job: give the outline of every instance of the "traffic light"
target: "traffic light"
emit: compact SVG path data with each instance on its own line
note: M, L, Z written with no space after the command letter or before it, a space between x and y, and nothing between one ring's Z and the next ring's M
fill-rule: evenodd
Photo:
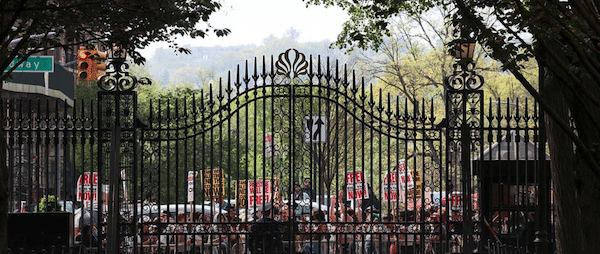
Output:
M85 47L81 47L78 51L77 56L78 66L77 64L78 77L77 75L78 80L83 81L88 81L93 80L91 74L92 65L92 61L91 57L93 53L93 50L87 49Z
M91 61L91 68L90 70L91 80L96 80L103 75L104 75L104 71L106 70L106 63L105 65L106 57L106 52L101 52L95 49L94 49L90 57Z

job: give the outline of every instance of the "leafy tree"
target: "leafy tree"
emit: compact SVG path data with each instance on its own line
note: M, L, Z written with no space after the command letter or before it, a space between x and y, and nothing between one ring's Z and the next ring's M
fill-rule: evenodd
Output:
M288 28L285 33L284 37L288 38L294 41L298 41L297 40L300 35L300 31L299 31L292 26L293 27Z
M540 0L518 1L468 1L462 0L442 1L438 0L420 1L388 1L308 0L308 4L337 5L347 10L350 16L336 42L338 46L378 49L383 42L383 35L391 35L390 18L402 13L417 14L436 6L445 6L451 11L447 17L455 28L455 35L472 36L484 49L488 56L501 63L503 69L509 71L536 100L549 118L546 122L551 160L551 168L554 188L557 222L557 245L559 253L592 253L600 249L600 234L596 233L600 225L600 205L597 201L600 197L600 150L598 146L600 142L600 91L600 63L598 46L600 35L597 2L592 0L570 1L548 1ZM533 86L535 80L528 79L523 70L523 61L533 59L539 64L540 89Z
M193 67L183 67L178 69L173 73L169 79L172 85L183 84L196 84L196 89L202 89L203 85L208 85L215 77L213 71L205 70L201 68Z
M205 90L197 90L193 85L187 84L172 85L167 87L157 84L140 87L138 99L139 117L143 123L148 125L150 130L159 128L166 131L160 132L159 138L146 140L142 143L143 163L147 173L140 174L136 187L141 189L145 192L160 193L157 197L161 204L186 202L186 185L181 183L186 180L188 171L197 171L215 169L222 169L226 179L237 179L238 175L244 174L242 161L248 158L237 158L238 153L242 156L247 154L245 145L240 134L233 130L237 127L230 118L229 112L222 104L223 98L217 98L218 91L213 87L209 87ZM198 199L207 198L208 194L202 192L201 184L198 180L196 192ZM235 193L234 185L225 185L226 194Z
M106 42L107 46L118 45L127 51L137 64L146 61L136 49L147 47L151 42L166 41L176 50L184 53L190 51L177 45L174 36L188 35L192 37L204 37L213 32L219 37L229 33L228 29L214 29L208 22L209 16L221 8L221 4L217 1L120 1L92 1L88 0L75 2L65 0L53 1L49 4L45 2L21 0L3 2L2 9L2 25L1 29L2 43L0 49L1 68L6 69L15 57L24 58L51 48L59 48L77 44L88 43ZM0 75L0 80L4 80L10 72Z
M172 47L181 52L189 51L176 45L174 36L206 37L210 32L220 36L228 34L230 30L213 28L208 22L209 17L222 6L219 1L192 0L158 1L102 1L88 0L76 1L64 0L46 1L12 0L3 2L0 6L0 36L3 40L0 44L0 69L5 70L15 58L22 59L9 71L0 73L0 81L6 80L12 71L29 56L54 48L67 48L72 45L102 42L111 48L113 43L122 47L138 64L145 60L136 49L143 48L156 41L168 41ZM6 249L6 223L8 204L8 175L6 166L3 162L0 169L0 216L0 250ZM2 138L0 151L4 151L4 133L0 130ZM6 161L5 154L1 153L0 161Z
M54 195L49 195L43 197L40 202L35 208L34 213L40 212L52 212L59 211L63 208L62 207L60 203Z

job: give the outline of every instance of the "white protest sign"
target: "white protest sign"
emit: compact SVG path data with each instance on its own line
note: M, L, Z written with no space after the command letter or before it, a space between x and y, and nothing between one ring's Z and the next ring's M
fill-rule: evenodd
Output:
M258 205L263 205L263 202L267 203L272 202L273 192L272 184L271 180L264 180L260 179L255 181L253 180L248 180L248 205L251 206Z
M384 201L398 201L399 193L397 171L395 171L390 173L388 172L387 171L383 181L383 187Z
M348 200L359 199L369 199L369 195L368 190L363 171L356 171L352 172L346 172L346 186L347 184L346 193Z
M415 187L414 181L410 171L406 165L405 160L403 159L399 161L398 172L397 170L399 181L400 179L401 187L404 188L411 189Z
M194 202L194 189L195 177L197 176L198 172L196 171L188 171L188 184L187 199L188 203Z
M121 176L123 191L124 198L125 204L128 204L128 197L127 182L126 172L125 170L121 170Z
M274 139L273 138L273 134L270 132L269 132L265 134L265 157L279 156L279 151Z
M76 200L83 202L84 207L90 207L93 201L95 207L97 207L98 201L98 176L97 172L93 172L93 174L90 172L84 172L84 174L79 177L77 183L77 196Z

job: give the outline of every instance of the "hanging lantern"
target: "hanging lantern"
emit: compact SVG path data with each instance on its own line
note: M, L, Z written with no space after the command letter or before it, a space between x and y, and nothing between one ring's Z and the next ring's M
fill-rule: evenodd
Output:
M475 41L465 40L458 42L455 44L454 53L455 58L461 60L466 59L470 60L473 59L475 47Z

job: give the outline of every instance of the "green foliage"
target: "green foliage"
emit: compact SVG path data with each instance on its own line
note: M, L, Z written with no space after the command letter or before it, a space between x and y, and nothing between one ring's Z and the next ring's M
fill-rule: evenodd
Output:
M428 1L382 1L384 0L371 1L325 0L307 0L307 4L331 6L335 5L347 10L350 18L344 25L343 30L338 37L335 43L337 47L344 48L348 47L350 51L356 48L377 50L384 42L382 37L391 35L392 26L390 26L390 19L402 13L415 14L419 14L428 10L437 4L440 4L445 1L434 0Z
M112 48L113 44L117 44L127 51L137 64L146 61L137 50L146 47L152 42L166 41L177 51L181 53L189 53L189 49L180 47L176 42L177 36L187 36L203 38L209 33L213 33L220 37L229 34L229 29L217 28L212 27L208 22L209 17L221 8L221 2L209 0L141 1L106 1L84 0L80 1L62 0L53 1L49 3L42 1L18 0L14 1L3 1L0 11L3 15L0 27L0 35L3 45L0 49L0 68L6 69L15 57L24 59L28 56L53 48L69 47L74 42L84 44L93 43L104 44L108 48ZM11 72L3 72L0 80L4 80Z
M444 1L431 0L415 1L389 1L309 0L308 4L337 5L348 11L350 17L336 43L339 47L348 46L378 50L382 44L382 37L389 35L391 30L390 21L405 12L413 15L437 5L452 10L445 16L454 30L454 39L475 39L488 57L496 61L498 66L491 64L493 72L499 69L509 72L513 78L508 78L508 73L500 73L493 76L493 82L488 80L491 96L519 96L522 92L513 85L518 82L536 101L551 120L547 120L553 175L562 179L554 182L554 187L559 224L557 234L559 253L592 252L598 248L599 236L591 228L600 226L600 220L579 219L592 217L600 210L598 206L580 207L573 204L582 203L589 204L598 198L598 192L586 191L573 195L576 189L590 190L595 188L600 180L600 164L597 147L600 142L598 131L600 120L599 86L600 74L598 47L599 31L597 2L589 0L548 1L540 0L516 1L466 1L462 0ZM537 87L538 77L545 82L543 90ZM537 69L543 76L539 77L530 72ZM507 111L511 109L511 101L507 101ZM584 177L572 178L573 172Z
M42 198L39 204L35 207L34 211L35 213L42 212L50 212L61 211L62 207L60 203L54 195L47 195Z

